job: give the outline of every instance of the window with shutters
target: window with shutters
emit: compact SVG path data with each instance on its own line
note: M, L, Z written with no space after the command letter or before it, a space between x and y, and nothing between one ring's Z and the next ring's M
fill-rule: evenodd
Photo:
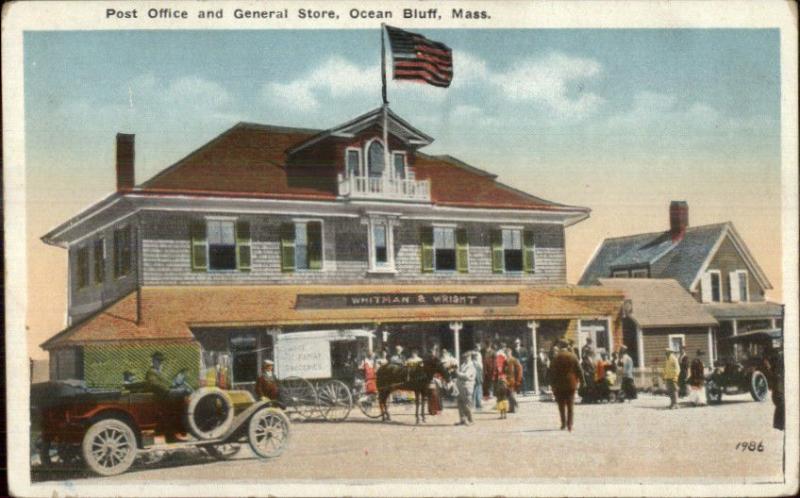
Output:
M205 220L193 222L190 227L191 237L191 265L193 271L249 271L251 266L251 244L250 223L245 220L237 220L230 218L214 218L210 217Z
M281 226L281 267L283 272L302 271L314 271L323 269L323 247L322 220L296 220L292 223L286 223Z
M721 283L721 275L719 271L709 271L710 294L710 298L712 302L721 302L721 292L722 288Z
M77 259L76 264L76 283L79 290L88 286L90 277L89 254L89 249L87 245L78 249L76 259Z
M492 261L492 268L494 273L502 273L506 272L513 273L519 272L532 273L536 272L535 237L532 231L514 227L507 227L491 231Z
M737 270L730 273L730 296L732 302L745 302L749 301L748 272L745 270Z
M129 226L114 230L114 278L120 278L131 274L132 264L131 230Z
M94 280L96 284L103 284L105 277L105 264L106 260L105 251L105 241L102 237L94 241L93 247L94 269Z

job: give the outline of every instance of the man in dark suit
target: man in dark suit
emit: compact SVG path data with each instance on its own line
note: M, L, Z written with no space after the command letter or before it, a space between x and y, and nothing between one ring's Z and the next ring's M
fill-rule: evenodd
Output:
M581 372L578 360L574 353L570 351L566 342L562 340L556 344L558 350L550 365L550 381L552 391L558 405L559 412L561 423L561 430L568 429L571 433L573 426L573 409L575 393L581 381Z

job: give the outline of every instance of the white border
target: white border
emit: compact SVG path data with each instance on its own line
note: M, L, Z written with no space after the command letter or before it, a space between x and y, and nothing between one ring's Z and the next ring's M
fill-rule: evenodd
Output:
M323 481L299 484L285 483L242 482L232 485L174 481L152 487L149 483L115 484L113 488L95 483L72 483L71 487L50 483L30 485L28 467L27 407L29 402L25 329L27 279L25 206L24 115L22 36L24 30L141 29L174 29L177 25L168 20L132 19L110 23L103 18L104 2L75 3L55 2L5 4L2 35L4 176L6 271L6 351L16 352L6 357L8 407L23 407L9 410L9 484L12 494L30 496L73 495L89 496L126 495L151 496L175 495L216 496L269 494L303 496L346 494L355 496L378 495L386 493L429 496L497 494L500 489L504 495L568 495L625 496L678 494L701 494L710 496L753 495L772 495L796 492L798 480L797 369L798 335L798 209L797 13L795 3L786 1L756 2L751 1L585 2L543 0L505 5L495 2L479 1L463 6L473 10L491 10L492 20L476 24L442 19L434 28L631 28L722 27L781 28L782 200L783 295L786 303L785 330L787 402L786 453L786 484L740 483L727 485L709 484L699 480L646 480L635 483L597 479L574 483L506 480L477 483L438 481L397 481L389 487L383 482ZM255 29L298 28L377 29L378 20L323 20L267 25L262 21L245 21L229 18L211 23L198 20L181 22L180 29ZM205 9L244 7L261 8L250 3L209 1L202 4ZM178 2L137 2L137 8L175 6ZM406 20L403 27L431 29L430 23L422 20ZM299 5L275 0L270 9L295 8ZM454 5L431 0L424 7L446 9ZM363 6L363 2L339 2L341 10ZM332 4L309 0L304 7L328 7ZM386 2L387 8L402 9L402 4ZM180 2L180 7L190 7L191 3Z

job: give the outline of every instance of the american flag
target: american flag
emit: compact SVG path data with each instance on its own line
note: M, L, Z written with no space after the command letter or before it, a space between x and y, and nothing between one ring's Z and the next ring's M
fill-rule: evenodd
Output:
M392 27L386 26L392 52L393 68L393 78L423 82L439 87L449 87L453 76L452 51L449 47L439 42L432 41L421 35Z

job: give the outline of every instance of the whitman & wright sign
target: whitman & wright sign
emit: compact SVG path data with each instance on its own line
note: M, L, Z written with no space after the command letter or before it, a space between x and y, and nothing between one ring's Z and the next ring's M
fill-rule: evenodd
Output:
M296 309L330 309L376 307L435 306L477 306L481 307L516 306L519 302L519 293L471 293L457 292L455 293L373 293L351 294L299 294L297 298Z

